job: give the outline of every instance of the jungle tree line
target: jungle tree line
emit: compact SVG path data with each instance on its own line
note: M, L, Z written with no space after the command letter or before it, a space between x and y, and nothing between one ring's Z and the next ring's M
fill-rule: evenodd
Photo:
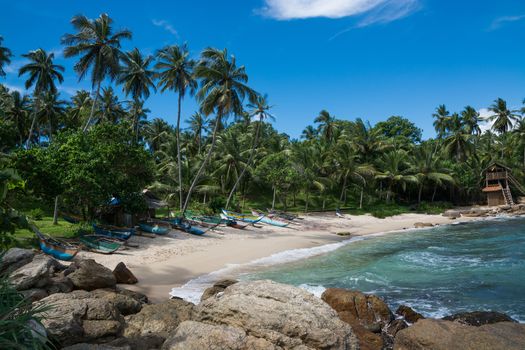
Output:
M65 68L54 63L54 55L41 49L22 54L29 62L20 68L19 74L30 94L10 90L0 84L0 149L12 159L8 164L27 178L29 188L35 195L49 198L68 197L69 205L84 208L89 203L88 215L93 215L96 203L115 195L125 197L145 186L149 186L183 212L191 205L230 206L242 207L245 200L283 207L301 207L305 210L351 206L362 207L381 201L420 204L424 202L445 201L468 203L480 201L481 172L491 161L499 160L511 167L519 180L524 180L525 158L525 109L512 111L500 97L490 105L492 128L482 133L479 111L469 105L459 112L449 112L445 105L438 106L433 115L436 138L422 141L421 130L406 118L394 116L373 126L362 119L351 121L339 119L324 110L312 118L315 122L305 128L299 141L279 132L268 122L273 119L270 101L250 86L246 69L225 49L206 48L196 57L191 57L187 45L174 45L161 48L152 56L143 54L136 48L126 53L121 43L132 38L130 30L115 31L111 17L103 14L95 20L76 15L71 21L74 32L63 36L64 56L75 60L74 69L80 80L89 79L93 91L78 90L68 101L58 92ZM149 119L145 101L153 93L160 93L171 99L177 112L176 126L172 126L160 118ZM98 176L97 172L107 172L117 153L120 161L114 168L124 175L140 176L140 180L128 184L111 171L112 176ZM4 68L14 55L0 40L0 75L5 76ZM192 113L183 112L184 98L195 98L201 107ZM84 160L93 167L80 167L75 159L84 153L91 155ZM88 177L90 190L78 195ZM119 98L118 90L122 90L127 100ZM129 159L121 149L131 151ZM61 171L52 171L63 164ZM187 127L181 127L184 117Z

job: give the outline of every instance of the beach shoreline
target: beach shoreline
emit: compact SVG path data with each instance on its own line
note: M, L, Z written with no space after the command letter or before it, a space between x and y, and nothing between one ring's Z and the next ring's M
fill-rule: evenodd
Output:
M173 230L165 237L150 238L138 236L132 238L131 242L139 247L130 247L111 255L100 255L88 252L80 252L79 257L93 259L112 270L119 262L124 262L139 280L138 284L124 287L146 294L153 303L161 302L169 298L169 294L173 288L184 286L188 282L207 275L206 283L213 284L213 273L219 271L216 278L235 277L235 269L231 269L232 275L225 273L228 267L242 266L280 253L336 244L331 250L337 249L337 245L352 238L373 235L393 234L410 230L417 231L414 224L419 223L431 225L440 225L478 220L480 218L466 217L453 219L439 215L415 214L404 214L380 219L367 215L353 216L349 215L339 218L334 215L311 214L287 228L282 228L266 225L257 228L251 227L245 230L238 230L231 228L221 228L221 232L210 232L201 237ZM322 248L312 254L315 255L326 253ZM286 257L282 262L289 262L291 257ZM296 260L308 257L299 255ZM273 260L272 264L281 262Z

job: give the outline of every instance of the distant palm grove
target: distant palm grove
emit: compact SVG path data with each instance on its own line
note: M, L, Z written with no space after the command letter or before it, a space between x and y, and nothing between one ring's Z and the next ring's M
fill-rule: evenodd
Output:
M272 128L272 104L268 97L249 84L248 70L225 49L206 48L196 57L191 57L187 45L176 45L159 48L153 56L144 55L137 47L127 53L121 49L121 44L132 39L132 32L124 30L117 31L112 19L105 13L94 19L76 15L71 21L71 32L62 36L63 56L74 61L74 70L78 77L91 83L92 91L79 90L69 100L59 93L65 68L54 63L54 54L41 49L18 54L28 60L18 73L28 92L11 91L0 83L0 189L1 209L4 217L16 209L25 211L29 203L40 203L49 210L60 208L90 218L96 217L112 197L118 198L129 212L142 210L141 190L148 188L170 204L171 210L184 211L190 208L205 211L227 207L240 210L256 207L274 207L304 211L343 208L366 211L379 206L402 206L417 210L435 205L481 203L484 199L481 192L483 169L493 161L499 161L510 167L518 180L523 181L525 173L525 109L512 111L501 97L487 104L491 114L492 128L482 133L480 114L470 105L457 112L449 111L444 104L429 112L434 121L437 138L422 141L421 130L407 119L396 115L373 126L361 118L352 121L338 119L325 110L312 114L313 125L306 126L300 139L294 139ZM177 118L174 126L159 118L151 118L144 102L155 92L172 101ZM0 36L0 75L5 76L5 68L15 56ZM181 113L185 100L195 98L201 108L190 113Z

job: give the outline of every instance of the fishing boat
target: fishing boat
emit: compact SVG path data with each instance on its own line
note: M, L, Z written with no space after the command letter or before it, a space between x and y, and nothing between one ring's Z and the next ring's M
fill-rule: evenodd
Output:
M42 233L33 225L31 226L37 237L39 241L39 245L41 250L46 254L50 255L57 259L67 261L72 260L76 256L79 251L79 247L73 245L69 243L60 241L56 239L47 236Z
M141 231L147 232L159 235L163 235L167 234L170 230L169 228L165 227L160 227L159 225L155 224L139 223L139 227Z
M106 236L94 235L83 235L79 237L80 243L88 250L98 253L103 254L111 254L118 250L121 247L122 243L108 238Z
M291 214L286 212L278 211L270 209L267 209L269 214L275 217L279 217L279 218L287 220L292 221L296 219L303 219L299 217L299 216L295 214Z
M93 224L93 228L96 234L112 238L115 238L121 240L128 240L134 233L134 229L132 228L119 228L111 226L105 226L97 224Z
M233 212L223 209L222 210L223 214L229 219L242 221L247 223L254 224L260 221L265 217L263 216L259 216L247 215Z
M163 221L169 222L172 226L172 227L191 234L198 235L203 235L207 230L203 228L197 227L196 225L192 225L186 220L182 218L169 218L171 219L166 219Z
M279 227L286 227L291 223L280 220L278 220L274 219L272 215L268 215L263 217L260 222ZM255 210L253 210L251 211L254 216L257 215L263 215L263 214Z
M220 216L227 226L238 229L242 229L246 228L249 224L250 223L239 223L238 221L230 219L225 215L222 213L221 212Z

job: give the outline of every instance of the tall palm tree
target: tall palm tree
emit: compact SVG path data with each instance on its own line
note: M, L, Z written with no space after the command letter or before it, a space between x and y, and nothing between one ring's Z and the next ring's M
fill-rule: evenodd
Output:
M335 125L335 117L331 116L329 112L323 109L315 119L314 122L319 124L318 128L318 132L323 135L325 141L328 142L332 141Z
M507 104L505 100L499 98L489 107L489 111L493 113L489 118L490 121L493 121L492 129L502 134L506 133L508 131L513 128L513 123L517 121L519 116L516 110L510 110L507 108Z
M215 124L212 134L211 143L207 153L189 189L182 211L183 215L189 204L192 193L207 165L214 149L217 135L218 128L221 124L223 118L232 114L239 115L243 112L243 101L247 96L251 102L255 101L256 95L255 91L246 85L248 78L244 66L238 67L234 56L229 56L226 49L220 50L213 48L205 48L201 54L201 62L196 66L195 71L196 77L201 79L201 87L197 94L197 98L201 105L202 112L206 115L216 112Z
M153 83L155 72L149 68L149 66L153 60L153 56L143 56L137 48L135 49L125 54L122 60L124 64L119 74L117 81L119 84L123 84L123 91L125 92L126 96L131 95L135 103L138 104L139 100L148 98L150 94L150 89L156 90L154 82ZM136 115L132 115L135 135L138 141L138 127L139 123Z
M147 108L144 107L144 101L140 100L132 100L128 105L128 114L133 115L132 130L137 133L135 135L135 140L138 142L139 137L141 129L144 129L145 124L147 120L147 116L151 111Z
M518 140L518 144L519 142L523 148L523 166L525 169L525 117L523 117L519 119L519 120L516 124L514 130L513 128L513 133L517 136Z
M465 127L467 133L478 136L482 133L479 125L480 117L480 113L470 106L466 106L464 110L461 112L461 116L462 122Z
M64 67L53 63L54 53L48 53L42 49L37 49L21 56L28 58L30 62L20 68L19 73L19 77L26 74L29 76L25 83L25 88L28 89L34 86L34 97L33 118L26 143L26 147L29 147L30 140L31 140L37 117L41 95L45 92L56 93L57 89L55 84L55 80L58 80L59 84L63 82L63 77L61 73L64 71Z
M156 118L149 122L145 130L145 138L149 146L150 152L154 153L160 150L161 145L166 141L168 135L172 129L170 125L164 120L159 118Z
M202 133L208 131L208 121L206 116L199 112L195 112L189 119L185 121L190 125L190 129L191 129L194 135L194 141L198 144L197 154L201 154L202 137Z
M432 123L436 131L437 135L438 138L442 138L446 135L449 123L450 116L450 112L447 109L445 105L441 105L436 108L436 112L432 115L435 119L436 120Z
M253 161L256 151L258 145L261 125L263 121L270 119L275 120L274 116L268 112L273 107L268 104L268 100L267 95L262 96L258 95L256 99L253 103L247 105L251 109L248 114L253 118L257 118L256 125L255 136L252 145L250 156L246 165L237 179L229 194L226 204L226 209L228 209L231 200L238 186L246 171L251 165Z
M407 153L402 150L395 150L384 154L378 160L378 167L379 171L375 176L376 179L387 182L387 189L386 202L388 203L393 193L393 187L396 185L400 185L404 191L408 183L417 183L417 178L411 174L408 165Z
M64 55L66 58L80 56L79 61L75 64L74 69L79 75L79 80L83 79L91 69L91 78L92 88L96 90L90 115L83 130L86 131L90 124L93 118L96 104L100 94L101 84L106 78L113 80L117 78L120 68L119 64L122 53L120 49L122 39L131 39L132 33L127 30L122 30L114 32L112 25L114 21L106 14L101 14L97 19L89 19L83 15L73 16L71 23L78 33L72 34L65 34L62 39L62 44L67 46L64 50Z
M302 138L307 140L311 140L315 139L317 135L317 131L313 126L309 125L303 130L301 137Z
M53 135L59 127L59 124L64 115L65 111L66 101L61 99L60 101L58 93L47 92L42 95L41 102L41 106L39 110L39 118L45 126L47 123L47 136L50 142L52 139Z
M11 59L12 54L11 50L6 47L2 47L3 38L4 37L0 36L0 77L5 77L6 74L4 70L3 71L3 66L11 63L10 57Z
M30 109L31 102L29 96L23 95L17 91L13 91L10 93L11 99L11 104L7 111L7 117L11 119L15 124L17 128L19 141L19 145L22 146L23 144L25 135L27 135L29 125L28 120L30 116Z
M99 114L98 119L99 122L108 122L114 124L118 123L127 115L124 109L121 101L119 101L118 97L115 93L112 87L102 88L102 93L98 99L100 100L98 114Z
M159 80L158 85L161 91L171 90L178 94L178 106L176 130L177 146L177 162L181 164L180 139L180 124L182 101L187 93L193 94L197 87L197 83L193 76L193 72L196 62L189 57L189 53L187 45L181 46L169 46L162 49L157 52L157 62L155 67L158 71L158 76ZM179 188L179 209L182 210L183 202L183 198L182 185ZM182 166L179 166L178 178L180 183L182 183Z
M78 90L75 95L71 97L71 102L67 110L67 118L65 124L65 128L72 128L77 129L88 119L92 102L92 100L89 92L84 90Z
M444 145L447 152L451 155L455 155L456 160L460 161L464 160L467 155L472 152L472 147L471 140L472 136L468 130L463 123L462 120L457 113L455 113L449 117L447 137L444 141Z

